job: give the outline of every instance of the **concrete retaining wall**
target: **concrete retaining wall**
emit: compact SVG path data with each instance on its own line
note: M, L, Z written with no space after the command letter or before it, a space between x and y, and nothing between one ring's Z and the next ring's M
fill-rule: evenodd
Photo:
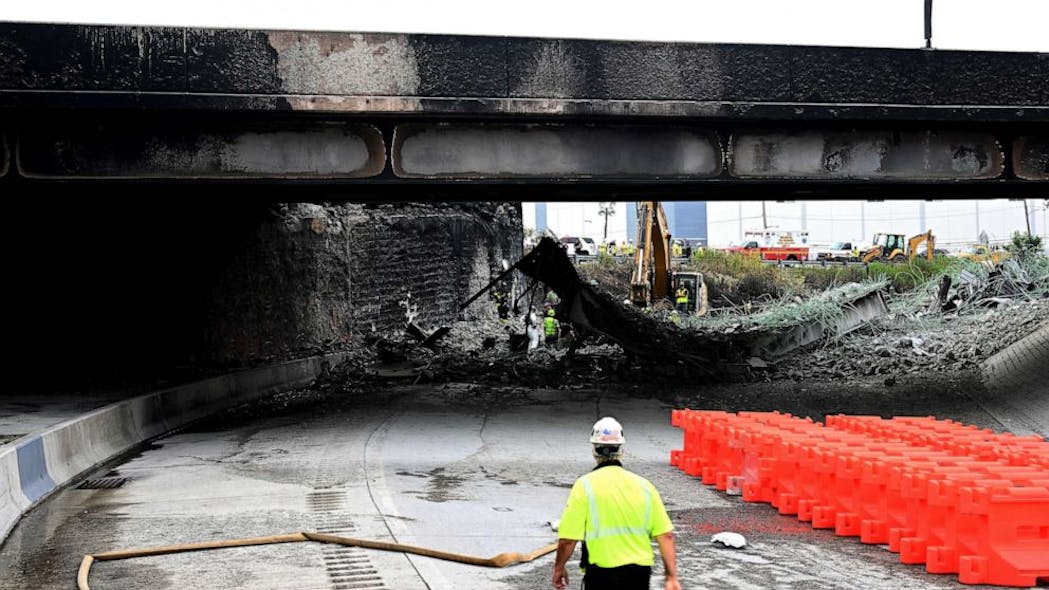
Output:
M986 360L981 367L987 397L980 403L1011 431L1017 434L1029 434L1034 433L1049 437L1049 340L1049 322L1045 322L1037 330Z
M328 368L345 360L346 352L289 361L264 368L243 371L155 392L107 406L25 437L0 454L0 543L6 537L23 514L55 491L87 471L145 441L223 409L280 391L308 385Z

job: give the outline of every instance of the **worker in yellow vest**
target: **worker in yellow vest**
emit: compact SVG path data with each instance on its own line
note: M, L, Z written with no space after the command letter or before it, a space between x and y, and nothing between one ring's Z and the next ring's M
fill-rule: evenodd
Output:
M666 590L681 590L677 576L673 528L659 493L648 480L623 468L620 461L625 440L622 427L614 418L606 417L594 423L590 440L597 465L591 472L577 479L572 488L558 527L559 538L552 580L555 588L561 590L567 587L569 582L566 565L578 541L583 541L581 566L584 570L583 586L587 589L600 590L612 588L627 590L648 590L654 556L650 540L656 539L664 566Z
M685 285L680 285L675 292L675 306L677 311L681 313L688 313L689 292L688 289Z
M544 320L544 328L545 342L548 347L552 347L556 345L559 336L560 326L558 321L555 317L555 310L551 308L547 310L547 316Z

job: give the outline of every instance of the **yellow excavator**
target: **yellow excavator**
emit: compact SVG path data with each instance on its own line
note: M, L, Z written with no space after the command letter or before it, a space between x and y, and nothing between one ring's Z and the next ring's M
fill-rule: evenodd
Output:
M925 242L925 255L928 260L933 260L935 243L936 239L931 230L914 236L905 241L905 234L876 232L872 247L864 252L861 260L866 263L876 260L895 262L901 262L905 259L911 261L916 258L918 246Z
M684 287L688 293L687 312L697 315L704 315L708 312L707 289L701 273L686 271L671 271L671 238L665 213L660 202L638 202L638 221L636 245L630 290L630 301L639 307L649 307L659 300L672 298L680 287Z

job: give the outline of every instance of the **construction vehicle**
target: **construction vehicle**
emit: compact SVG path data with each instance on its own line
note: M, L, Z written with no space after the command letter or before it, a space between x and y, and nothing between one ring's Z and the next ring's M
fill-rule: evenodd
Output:
M981 243L970 245L964 252L958 254L959 257L971 260L975 262L985 263L995 267L1012 254L1000 246Z
M687 309L690 314L703 315L707 314L707 289L700 272L671 271L671 238L664 210L659 202L638 202L638 221L636 246L630 290L630 301L639 307L649 307L658 301L669 298L683 285L689 292Z
M928 260L933 260L935 252L935 237L930 230L914 236L905 241L905 234L879 232L875 234L872 247L866 250L862 255L862 261L865 263L877 260L892 262L912 261L917 256L918 246L925 242L925 255Z
M772 229L749 230L744 233L744 240L739 243L735 243L724 249L725 251L757 256L763 260L778 261L802 261L811 259L815 251L808 246L808 231L803 231Z
M855 260L853 241L837 241L824 248L816 248L816 260L821 261L844 262Z

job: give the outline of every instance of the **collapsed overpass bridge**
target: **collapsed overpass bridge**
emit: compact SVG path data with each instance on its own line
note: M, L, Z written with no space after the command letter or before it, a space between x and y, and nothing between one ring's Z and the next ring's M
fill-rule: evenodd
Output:
M408 302L418 304L418 322L438 324L459 316L458 305L521 255L521 200L646 199L920 198L1045 196L1049 172L1049 62L1039 54L782 46L620 42L519 38L0 23L0 185L10 221L4 238L17 313L12 331L21 346L14 367L49 367L41 352L60 347L73 351L64 361L97 372L191 365L227 367L290 357L355 342L364 334L402 325ZM467 319L494 313L483 306L467 310Z

